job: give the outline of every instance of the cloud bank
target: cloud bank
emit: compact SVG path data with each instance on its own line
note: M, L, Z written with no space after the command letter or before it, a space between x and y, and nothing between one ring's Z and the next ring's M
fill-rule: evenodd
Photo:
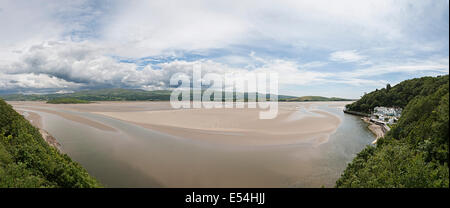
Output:
M3 1L0 12L0 93L23 92L58 92L56 91L114 87L149 89L167 89L170 77L177 72L189 73L194 64L201 64L203 71L224 74L228 72L243 73L251 71L260 72L279 72L280 91L295 95L309 95L306 89L317 90L320 95L358 97L364 92L406 79L420 76L448 74L449 69L448 38L448 1L356 1L351 0L339 1L238 1L215 2L205 1L57 1ZM330 95L322 86L333 86L337 89Z

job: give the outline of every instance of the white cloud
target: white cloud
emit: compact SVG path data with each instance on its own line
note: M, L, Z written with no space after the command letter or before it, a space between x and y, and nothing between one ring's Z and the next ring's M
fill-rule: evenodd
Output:
M439 19L448 14L448 2L372 0L368 1L351 0L335 1L324 0L310 1L233 1L212 2L204 0L184 1L130 1L95 2L82 0L72 1L38 1L25 2L2 0L0 15L0 90L19 88L54 88L103 87L115 86L148 89L166 89L170 75L179 72L190 72L193 63L201 63L205 72L215 72L221 74L228 72L243 73L249 71L280 72L280 85L305 85L339 83L354 86L365 84L376 86L385 83L388 77L373 80L372 76L401 72L411 74L418 72L448 74L448 52L442 49L448 49L448 23ZM139 68L136 64L120 62L114 56L134 60L150 56L171 56L180 57L193 52L204 55L201 59L177 60ZM332 70L333 66L331 61L345 63L349 68ZM308 55L312 52L310 57L297 57L296 53ZM432 57L440 52L443 57ZM261 52L266 52L263 56L255 56ZM211 57L212 51L220 51Z
M239 1L211 2L206 0L182 1L148 1L144 0L96 2L82 0L70 1L52 0L26 2L3 0L0 18L2 29L0 36L0 49L2 58L12 54L11 51L44 41L55 40L81 40L95 36L96 41L109 49L108 52L117 56L139 58L148 56L174 54L181 51L203 51L212 49L231 48L237 45L244 45L250 48L263 46L271 49L285 45L292 46L294 50L302 50L306 48L326 49L332 51L353 49L363 45L367 48L374 47L384 44L406 46L416 44L427 50L436 50L436 45L442 45L440 41L430 47L430 41L414 37L419 30L440 28L438 19L448 13L448 3L437 1L432 2L403 0L396 1L382 0L372 0L366 1L352 0L332 1L328 0L300 1L281 0L276 2L266 0L254 1Z
M308 62L300 65L299 67L302 68L307 69L314 68L323 67L327 65L328 63L320 61L311 61L313 62Z
M439 74L449 74L449 57L444 58L434 57L429 59L423 60L402 60L395 63L383 63L372 66L343 73L343 76L356 77L366 77L377 76L394 73L408 73L413 74L419 72L436 72Z
M286 44L298 49L311 48L320 48L330 50L356 48L362 44L366 46L377 46L381 43L397 45L417 44L417 40L411 38L411 30L418 30L429 27L433 21L441 16L445 11L444 7L440 7L428 2L403 0L399 1L380 0L364 1L355 0L333 1L326 0L310 1L296 1L282 0L275 3L271 1L237 1L214 2L200 0L187 2L183 1L172 2L168 1L138 1L118 3L121 12L115 13L101 31L103 41L115 49L114 53L124 56L133 57L142 57L160 54L171 54L177 51L190 51L232 47L236 45L246 45L252 47L263 44L273 48L276 44ZM423 9L429 7L434 9L433 13L424 13ZM413 18L415 24L409 24Z
M77 86L96 87L106 86L127 87L149 89L161 89L169 87L168 82L171 76L176 73L181 72L185 73L190 76L192 72L192 68L194 64L200 64L202 68L203 73L215 73L219 74L234 73L245 73L250 71L257 72L276 72L280 74L280 84L297 84L301 85L322 80L331 74L322 73L300 69L300 65L295 62L278 59L265 59L258 57L253 54L250 59L254 62L261 62L261 66L248 68L244 67L233 67L226 64L215 62L211 60L185 61L174 61L158 64L156 69L149 65L140 70L137 69L137 65L133 63L122 63L111 57L103 55L105 49L89 42L60 42L45 42L41 44L32 46L24 51L20 59L2 67L4 72L8 74L8 77L17 79L21 78L20 83L33 83L22 87L51 88L57 87L56 83L65 84L61 87ZM34 83L35 76L44 76L51 79L53 82ZM11 85L0 87L1 88L10 88Z
M365 59L366 57L361 55L355 50L349 50L345 51L337 51L330 54L330 60L340 62L359 62Z
M191 77L193 64L200 64L204 73L215 73L223 75L227 73L266 72L266 73L275 72L279 73L279 84L283 86L294 85L300 86L333 83L338 83L359 86L363 84L374 86L384 85L386 81L370 79L374 76L398 72L405 73L412 73L422 71L437 72L443 74L448 73L448 58L434 58L426 61L414 60L398 63L386 63L374 65L369 67L350 71L334 72L323 72L319 69L327 64L320 62L314 62L300 63L288 60L262 58L251 52L249 59L249 64L259 63L250 67L236 67L210 60L182 61L178 60L157 64L155 69L150 64L140 70L135 63L123 63L109 56L104 55L107 49L91 42L53 41L33 46L23 51L20 59L2 67L2 76L0 89L27 88L68 88L91 87L126 87L146 89L166 89L171 76L181 71ZM346 60L363 60L353 51L339 53L339 58Z
M140 57L164 54L169 54L179 50L189 50L187 51L215 48L222 48L234 43L240 42L238 40L246 37L250 25L232 12L226 11L221 11L221 8L212 7L212 3L205 1L180 1L176 3L164 1L127 1L120 4L121 10L111 21L113 24L106 25L102 32L104 41L116 49L114 53L124 56L131 57Z
M15 91L25 89L31 90L36 89L58 89L65 88L74 89L84 86L82 84L71 82L45 74L34 74L30 73L24 74L6 74L0 73L0 90L13 90Z

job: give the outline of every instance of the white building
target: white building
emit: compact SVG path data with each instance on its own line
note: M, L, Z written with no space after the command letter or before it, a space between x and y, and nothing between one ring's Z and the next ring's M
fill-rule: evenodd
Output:
M400 117L402 112L402 110L401 108L387 107L375 107L374 110L374 114L376 114L390 116Z
M374 114L373 112L371 120L372 119L378 122L383 123L392 124L396 122L401 115L402 111L402 109L401 108L385 107L375 107L374 110Z

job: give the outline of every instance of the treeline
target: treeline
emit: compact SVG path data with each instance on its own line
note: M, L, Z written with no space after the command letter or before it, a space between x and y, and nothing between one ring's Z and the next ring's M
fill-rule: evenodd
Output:
M404 81L389 90L397 93L392 93L389 101L380 100L381 105L388 106L394 103L398 106L405 106L403 114L396 125L383 138L378 141L376 146L369 146L359 153L348 166L341 177L336 183L336 187L442 187L449 188L449 173L448 160L449 152L448 148L449 140L449 86L448 75L434 78L428 77ZM378 95L379 91L365 95L361 100L368 101ZM400 99L404 99L409 102L406 104ZM389 95L388 89L384 89L385 93Z
M28 95L20 94L16 94L0 95L0 98L10 101L45 101L60 100L64 98L81 100L88 101L169 101L171 96L172 90L159 90L149 91L138 89L124 89L116 88L114 89L108 89L86 90L81 91L72 93L58 94L26 94ZM239 98L245 101L248 101L248 93L238 93L234 92L233 95L233 100L236 100L238 96ZM294 98L294 96L278 95L279 100ZM269 99L269 94L264 94L256 93L256 97L261 96L266 96L267 99ZM225 92L218 91L214 93L222 93L223 100L225 100ZM193 94L192 92L189 99L193 100ZM211 96L211 100L214 98Z
M4 100L13 101L48 101L65 98L75 99L89 101L150 101L154 101L169 100L170 98L171 91L165 90L148 91L137 89L123 89L118 88L114 89L109 89L87 90L72 93L56 94L16 94L0 95Z
M346 106L347 110L360 112L365 113L370 113L374 108L378 106L393 107L399 107L403 108L414 98L418 96L424 96L432 94L436 90L443 84L448 82L449 79L447 74L447 76L431 77L425 77L407 80L400 83L392 87L388 84L386 88L378 89L370 93L364 95L362 98L355 102Z
M47 103L52 104L84 104L91 103L90 101L82 100L74 98L58 98L54 99L47 101Z
M137 89L123 89L117 88L115 89L108 89L86 90L72 93L58 94L26 94L28 95L20 94L16 94L0 95L0 98L10 101L49 101L49 103L55 102L62 103L81 103L76 101L72 102L67 100L67 102L63 99L74 99L84 101L169 101L172 91L168 90L162 90L148 91ZM319 96L307 96L299 97L283 95L274 95L278 96L278 100L282 102L296 102L319 101L351 101L351 99L332 97L331 98ZM249 98L249 93L240 93L234 92L232 97L233 101L237 100L246 102L250 100L253 101L259 97L266 97L266 100L269 100L271 95L267 94L255 93L255 98ZM217 91L213 93L222 93L222 101L226 100L225 92L221 91ZM193 100L193 94L192 92L189 99ZM213 100L213 94L210 99Z
M12 107L0 99L0 187L101 187L100 183L88 174L86 170L77 163L73 161L67 155L59 153L56 149L48 145L44 140L38 130L34 127L22 116L12 109Z
M335 97L327 98L329 97L315 96L301 96L303 97L285 98L280 98L279 101L294 102L302 102L319 101L352 101L352 99L348 99Z

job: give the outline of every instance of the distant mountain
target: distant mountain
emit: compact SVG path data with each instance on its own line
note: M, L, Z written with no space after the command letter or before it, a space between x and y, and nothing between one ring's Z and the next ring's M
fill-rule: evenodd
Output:
M303 97L298 97L288 98L284 99L280 98L280 101L293 102L300 102L317 101L352 101L352 99L339 98L335 97L327 98L329 97L315 96L301 96Z
M160 101L169 100L170 98L171 91L167 90L148 91L137 89L122 89L116 88L114 89L109 89L87 90L72 93L56 94L44 94L40 95L30 94L31 95L18 94L0 95L4 100L13 101L47 101L56 99L61 98L73 98L81 100L92 101Z
M47 103L54 104L86 104L91 103L90 101L82 100L74 98L58 98L54 99L47 101Z
M149 91L138 89L125 89L116 88L112 89L85 90L73 93L55 94L16 94L0 95L0 98L10 101L49 101L62 98L70 98L89 101L166 101L170 100L171 90L161 90ZM330 98L318 96L309 96L299 97L284 95L278 95L279 101L294 102L317 101L351 101L350 99L338 98L334 97ZM248 93L237 93L237 95L244 99L246 101L248 101ZM256 96L265 96L269 99L269 94L262 94L256 93ZM236 92L233 97L234 101L236 99Z

